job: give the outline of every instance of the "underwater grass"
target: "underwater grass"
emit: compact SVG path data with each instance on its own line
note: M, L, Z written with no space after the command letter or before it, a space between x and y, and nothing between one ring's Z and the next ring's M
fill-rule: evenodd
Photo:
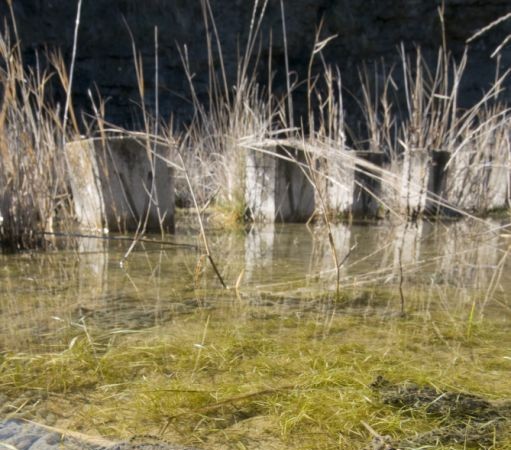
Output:
M57 352L22 354L3 353L0 360L0 391L8 397L11 414L34 418L39 410L50 410L58 416L58 422L80 431L118 437L128 437L134 434L159 434L171 441L214 449L227 448L336 448L359 449L372 439L362 422L367 423L380 434L402 439L440 427L446 419L432 416L420 408L396 408L384 403L370 385L378 375L396 383L408 380L442 390L472 393L493 401L511 398L511 386L508 375L511 364L511 337L506 329L507 317L476 318L467 334L468 310L456 316L431 308L428 314L412 306L407 316L346 314L341 305L329 314L280 309L278 315L264 315L264 308L243 307L240 311L196 311L186 317L158 328L139 331L120 330L109 332L90 325L81 329L64 330L67 345ZM501 434L494 448L511 448L511 440ZM448 444L435 448L473 448Z

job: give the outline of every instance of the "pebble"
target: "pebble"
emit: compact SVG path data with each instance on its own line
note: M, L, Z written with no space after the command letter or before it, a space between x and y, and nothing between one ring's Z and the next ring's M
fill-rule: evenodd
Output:
M137 442L136 444L128 442L114 443L108 446L95 445L87 442L70 437L66 437L59 433L48 429L42 426L17 419L9 419L0 422L0 447L11 448L1 444L6 444L13 447L17 450L200 450L190 447L186 447L170 444L163 442Z

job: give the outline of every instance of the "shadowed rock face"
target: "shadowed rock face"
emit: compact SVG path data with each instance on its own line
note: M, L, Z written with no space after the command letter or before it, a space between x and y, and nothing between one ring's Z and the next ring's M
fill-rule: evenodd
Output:
M154 106L154 28L158 27L160 109L166 117L172 113L180 123L190 118L189 92L177 46L186 46L198 96L207 99L208 67L205 26L200 0L112 0L83 1L74 90L76 106L91 111L86 90L98 91L107 100L107 115L110 120L124 125L136 126L139 119L134 101L140 103L133 61L131 34L144 62L146 94L145 102L150 109ZM324 18L322 37L338 35L324 51L325 60L340 67L344 86L356 94L358 90L358 68L362 62L373 63L383 57L390 64L397 60L397 48L402 41L409 52L417 45L421 45L427 57L433 59L441 40L441 29L437 11L439 0L294 0L285 2L287 37L290 66L302 79L305 75L317 26ZM61 48L66 61L70 61L77 2L66 0L21 0L13 2L19 32L27 64L35 64L35 52L42 53L45 48ZM509 11L509 0L445 0L446 41L454 54L459 56L463 50L466 38L485 25ZM238 0L210 0L221 41L226 70L231 81L235 79L239 49L243 49L249 27L253 2ZM511 19L477 41L470 47L470 63L463 90L463 102L471 103L494 77L493 63L488 56L511 30ZM260 75L262 84L267 79L266 66L271 45L273 69L277 71L274 89L284 91L284 50L279 0L270 0L262 26ZM511 45L503 53L503 68L511 64ZM7 1L0 4L0 15L8 17ZM301 109L299 97L296 108ZM347 108L352 107L348 99Z

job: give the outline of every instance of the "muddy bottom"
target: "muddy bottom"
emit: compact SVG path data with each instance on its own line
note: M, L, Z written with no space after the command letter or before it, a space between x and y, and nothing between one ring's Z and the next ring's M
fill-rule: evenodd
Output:
M449 445L461 444L465 446L472 446L483 448L493 445L509 435L511 428L511 401L493 402L469 393L442 391L429 386L422 386L409 382L394 384L379 376L371 386L384 403L393 406L410 415L424 414L437 422L439 418L442 425L429 431L405 438L395 442L387 436L379 436L371 427L367 426L374 436L373 443L366 449L375 450L410 449L424 446Z

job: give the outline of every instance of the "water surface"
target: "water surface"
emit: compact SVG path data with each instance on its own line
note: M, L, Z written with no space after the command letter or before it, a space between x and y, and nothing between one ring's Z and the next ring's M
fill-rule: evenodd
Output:
M75 248L59 251L1 256L0 290L0 341L4 349L19 350L38 343L55 342L55 332L66 322L90 319L106 328L127 328L134 329L152 327L196 308L230 308L233 298L240 297L242 301L252 301L266 294L300 298L304 302L310 297L335 293L337 273L326 227L298 225L265 225L252 227L249 231L209 231L212 253L230 290L222 289L209 264L198 249L146 243L136 245L124 264L120 264L131 242L89 238L72 239ZM337 261L342 263L339 270L341 291L373 285L395 290L400 283L403 289L464 289L479 293L489 310L509 313L511 298L511 273L506 252L511 242L509 229L503 221L488 221L480 223L459 222L366 226L338 224L332 226ZM172 238L173 242L195 245L200 243L199 239L188 231L182 231Z
M192 229L183 226L167 241L188 246L139 242L125 261L130 240L79 238L55 242L61 250L0 256L0 396L5 399L0 416L23 417L70 429L117 438L162 433L172 441L210 449L292 449L361 448L372 438L363 423L401 440L422 432L436 433L449 419L432 417L419 409L408 413L379 401L370 385L379 374L397 383L409 380L448 391L466 392L494 401L510 399L511 335L508 331L511 315L510 229L501 220L466 222L332 226L335 259L326 227L299 225L264 225L236 231L208 230L212 254L228 287L224 290L207 260L195 246L201 243ZM492 432L501 449L511 444L510 437L500 428ZM455 445L447 440L446 448L472 448Z

